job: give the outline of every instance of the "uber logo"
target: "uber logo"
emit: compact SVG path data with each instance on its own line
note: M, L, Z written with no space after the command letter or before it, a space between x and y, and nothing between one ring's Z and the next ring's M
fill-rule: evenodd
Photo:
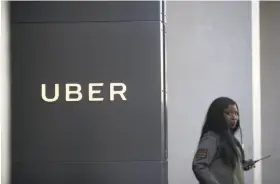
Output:
M81 93L82 87L81 85L76 83L71 83L73 84L65 84L65 100L68 101L78 101L82 100L83 96L82 91ZM126 92L127 88L125 84L123 83L110 83L110 101L114 101L116 95L120 96L122 100L127 100L124 94ZM94 94L99 94L103 91L96 89L93 88L96 87L101 87L105 84L103 83L89 83L88 88L88 100L91 101L104 101L104 97L94 97ZM59 98L59 84L55 84L54 94L52 98L47 97L46 94L46 84L42 84L41 87L41 95L42 99L46 102L54 102L58 100ZM121 89L116 91L115 87L121 87ZM70 97L70 95L74 95L77 97Z

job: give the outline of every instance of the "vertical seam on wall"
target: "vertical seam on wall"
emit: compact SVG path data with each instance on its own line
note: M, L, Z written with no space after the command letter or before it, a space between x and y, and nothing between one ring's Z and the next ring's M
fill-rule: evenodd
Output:
M1 13L2 17L1 40L1 68L0 66L1 72L0 71L1 77L0 76L1 82L0 84L3 88L0 93L1 101L0 113L1 121L1 149L2 155L0 152L1 162L0 160L1 167L0 172L1 170L1 180L3 184L10 184L10 83L9 56L9 11L8 2L1 2Z
M166 100L167 102L166 95L167 97L166 90L166 85L167 81L166 74L166 53L165 26L165 11L166 1L164 0L160 0L160 31L160 58L161 64L160 62L161 82L161 132L161 137L162 141L161 144L161 149L162 155L161 153L162 164L163 164L161 168L161 182L162 184L166 184L168 183L167 158L167 130L167 114L166 109L167 111L166 104Z
M252 115L253 123L252 121L253 131L253 159L259 159L261 156L261 89L260 66L260 28L259 1L257 0L252 0L251 3L251 19L252 25L251 23L252 35L252 103L253 111ZM261 163L260 161L254 170L254 184L262 184L262 168Z

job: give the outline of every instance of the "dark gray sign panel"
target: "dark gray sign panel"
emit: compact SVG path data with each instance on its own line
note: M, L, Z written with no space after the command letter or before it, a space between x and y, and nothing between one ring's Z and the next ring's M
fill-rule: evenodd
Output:
M60 184L64 183L71 184L77 183L112 184L120 183L133 184L159 184L167 182L167 164L165 92L164 28L162 21L162 2L87 2L58 3L52 2L11 2L11 37L12 109L12 184ZM133 14L139 4L141 8L151 13ZM147 15L151 16L158 12L157 16L152 17L149 21ZM122 10L129 10L127 16ZM105 15L109 11L114 16ZM78 15L73 18L73 11ZM97 18L100 14L103 20ZM56 15L52 12L61 12Z

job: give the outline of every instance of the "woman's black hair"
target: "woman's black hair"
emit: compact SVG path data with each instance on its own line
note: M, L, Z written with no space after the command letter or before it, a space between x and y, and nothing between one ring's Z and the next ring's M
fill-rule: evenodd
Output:
M241 155L241 159L243 162L244 158L244 152L240 143L234 136L235 132L240 129L240 120L238 120L237 124L234 129L230 129L224 117L224 110L230 106L228 105L236 105L238 109L238 107L237 103L233 100L229 98L225 97L222 97L215 99L211 104L208 110L203 128L202 127L201 137L206 133L209 131L212 131L216 133L221 136L220 148L220 152L219 152L222 159L225 163L230 165L234 167L236 166L236 162L239 157L237 147L239 148Z

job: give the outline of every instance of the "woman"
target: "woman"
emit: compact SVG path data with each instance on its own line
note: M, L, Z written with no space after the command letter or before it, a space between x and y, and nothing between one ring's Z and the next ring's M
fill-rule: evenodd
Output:
M244 184L244 175L243 171L251 169L255 165L252 165L252 160L246 161L244 159L244 152L240 143L235 137L234 135L240 127L239 113L237 103L228 97L220 97L213 101L208 110L197 150L193 160L193 171L200 184Z

